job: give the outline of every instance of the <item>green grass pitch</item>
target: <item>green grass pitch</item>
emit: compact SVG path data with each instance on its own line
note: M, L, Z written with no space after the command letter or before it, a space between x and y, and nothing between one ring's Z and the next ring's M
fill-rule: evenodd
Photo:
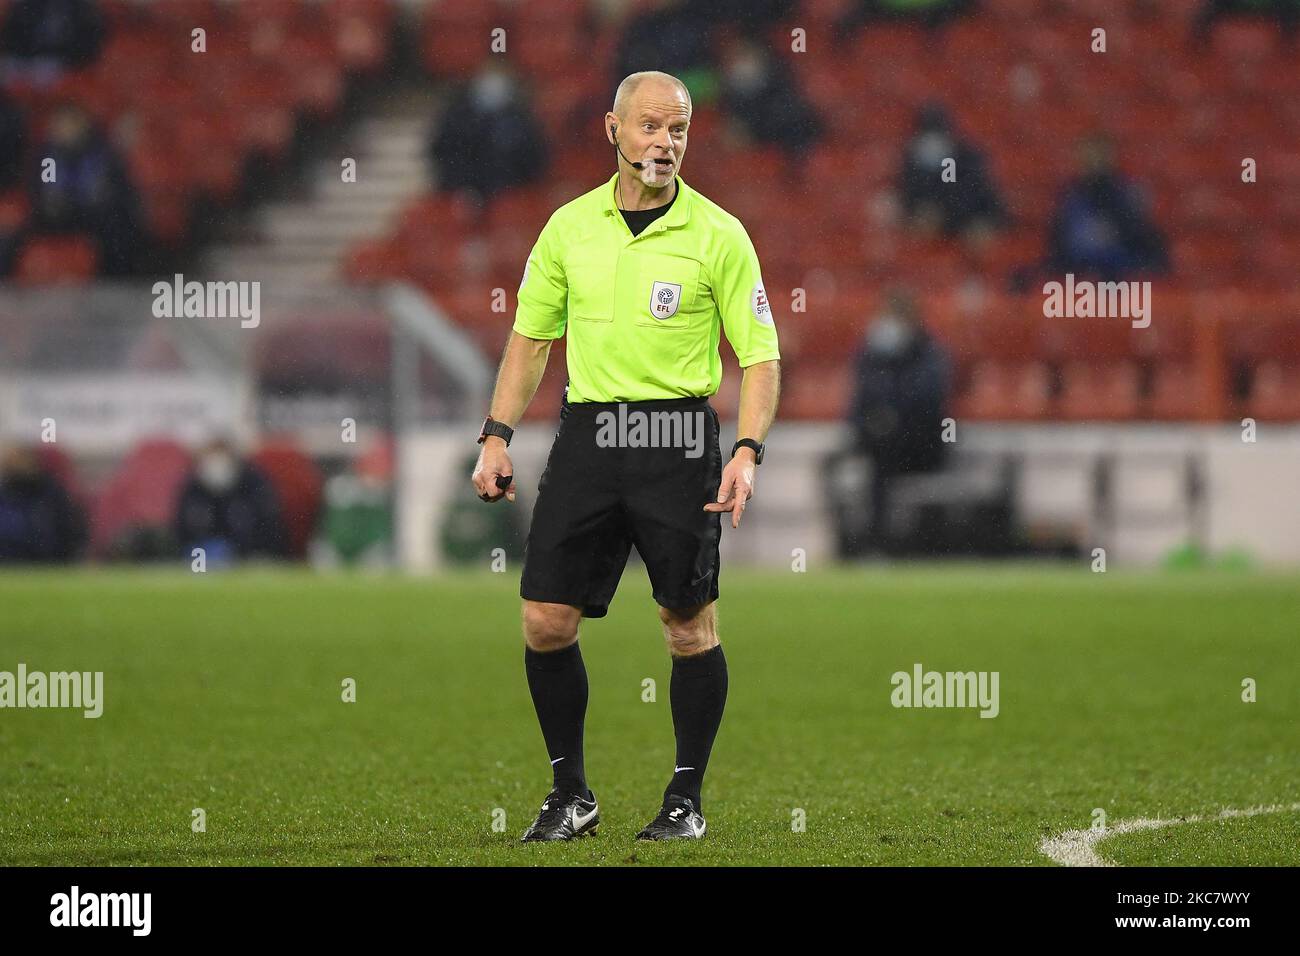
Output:
M0 574L0 669L104 671L105 709L98 720L67 710L0 710L0 863L11 865L728 864L1053 865L1038 849L1045 836L1089 826L1096 807L1112 822L1300 802L1300 577L1226 572L1136 573L971 565L762 574L724 569L719 621L730 668L731 696L704 790L709 837L693 844L637 845L632 836L653 814L673 763L668 662L644 570L632 564L607 618L583 624L582 641L591 684L586 761L604 820L597 836L568 845L520 845L518 839L549 787L549 768L523 677L516 574L451 575L434 581L263 570L198 574L104 570ZM1098 846L1104 857L1125 865L1300 864L1300 813L1284 812L1118 835ZM889 676L918 662L928 670L1000 672L1000 714L991 720L970 709L896 709ZM357 702L341 701L344 678L356 679ZM1246 677L1257 681L1257 702L1240 699ZM191 830L192 809L206 812L206 833ZM642 701L645 678L657 681L656 702Z

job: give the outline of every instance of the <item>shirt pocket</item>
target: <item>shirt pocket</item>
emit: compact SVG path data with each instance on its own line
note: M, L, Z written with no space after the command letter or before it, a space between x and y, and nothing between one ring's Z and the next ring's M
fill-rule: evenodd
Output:
M700 305L700 262L694 259L661 253L641 253L636 256L637 264L634 271L634 292L632 304L634 324L669 330L689 328Z
M606 258L596 255L583 255L566 262L565 267L568 280L568 293L567 304L569 320L608 323L614 320L614 281L618 264L616 254Z

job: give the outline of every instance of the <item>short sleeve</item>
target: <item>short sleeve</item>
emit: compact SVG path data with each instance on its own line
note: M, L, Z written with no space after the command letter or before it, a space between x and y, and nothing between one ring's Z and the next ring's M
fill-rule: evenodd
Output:
M780 358L777 335L772 308L763 284L759 261L751 240L741 224L736 220L732 229L727 231L712 275L714 295L727 339L734 351L742 368L755 364Z
M521 335L535 339L555 339L564 336L567 321L567 281L559 253L560 245L555 239L556 229L553 217L543 229L526 262L518 294L518 305L513 330Z

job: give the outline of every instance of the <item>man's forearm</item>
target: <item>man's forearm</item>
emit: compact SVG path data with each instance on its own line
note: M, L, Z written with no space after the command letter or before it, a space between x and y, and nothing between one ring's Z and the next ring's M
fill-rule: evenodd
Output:
M493 419L512 427L518 424L536 392L546 368L552 341L548 339L539 340L526 337L512 331L504 352L490 406L489 413Z
M780 390L780 364L778 359L748 366L743 373L738 415L737 438L750 438L763 443L775 416Z

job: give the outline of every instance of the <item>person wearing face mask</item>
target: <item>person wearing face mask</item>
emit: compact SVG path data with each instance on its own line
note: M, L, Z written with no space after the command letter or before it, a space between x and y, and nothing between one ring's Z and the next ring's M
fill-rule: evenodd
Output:
M505 188L538 181L547 169L546 146L541 128L509 69L494 58L461 90L453 97L435 131L429 150L439 188L443 192L468 191L483 201Z
M799 93L789 69L752 38L736 41L724 63L722 89L722 105L746 138L755 144L776 146L791 154L799 154L810 148L821 135L821 123L812 107Z
M85 539L84 517L58 479L43 466L35 449L14 444L0 452L0 563L28 563L67 562L75 557Z
M196 547L204 549L209 562L257 557L283 557L286 553L286 540L279 502L272 486L258 470L240 458L232 444L224 439L215 439L197 453L194 470L182 488L177 507L175 525L177 541L187 555Z
M1005 221L1004 206L989 176L982 152L957 136L946 110L938 104L930 104L917 111L914 134L905 147L900 178L901 204L913 227L925 233L973 238L990 232Z
M911 294L900 290L891 294L884 310L868 326L855 360L852 399L847 415L855 452L871 460L870 525L866 530L842 526L841 552L852 557L868 544L878 548L888 546L886 523L890 485L899 475L937 470L944 463L947 446L942 440L942 421L945 417L951 377L949 356L921 324Z

